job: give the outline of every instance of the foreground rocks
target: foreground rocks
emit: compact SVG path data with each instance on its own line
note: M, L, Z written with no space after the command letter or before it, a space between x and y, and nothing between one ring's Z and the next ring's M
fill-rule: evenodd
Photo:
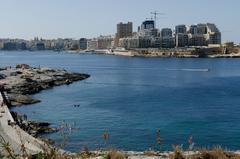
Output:
M8 94L9 94L9 98L13 106L17 106L36 103L41 101L34 99L29 95L36 93L40 92L40 91L51 88L55 86L58 86L66 84L70 84L75 81L83 80L89 77L91 77L90 76L86 74L74 73L70 73L65 70L45 68L35 68L25 64L20 64L15 67L10 67L0 68L0 83L4 83L6 89Z
M59 131L57 130L59 129L50 127L51 124L46 122L40 122L32 121L28 120L26 115L21 115L16 112L11 112L11 114L15 122L18 126L29 134L35 137L38 137L43 134L49 133L53 133Z

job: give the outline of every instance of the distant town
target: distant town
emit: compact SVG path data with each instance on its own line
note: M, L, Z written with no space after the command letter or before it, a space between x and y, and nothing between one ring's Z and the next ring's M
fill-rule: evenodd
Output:
M190 57L203 55L228 54L239 54L240 52L239 45L229 42L222 44L221 32L215 24L211 23L191 25L177 25L174 29L168 28L162 28L161 30L156 27L156 19L144 20L135 33L133 30L133 23L131 22L117 24L115 35L101 36L90 39L85 38L75 39L68 38L64 39L44 39L36 37L32 40L14 39L0 39L0 50L28 50L33 51L42 50L67 51L90 52L97 52L124 55L128 55L165 56L190 56Z

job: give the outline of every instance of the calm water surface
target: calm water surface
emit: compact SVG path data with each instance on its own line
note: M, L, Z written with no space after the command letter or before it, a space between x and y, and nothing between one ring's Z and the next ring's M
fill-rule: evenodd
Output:
M54 125L61 125L62 121L71 124L75 124L75 129L71 130L70 138L66 147L67 150L76 151L80 150L85 146L95 150L104 147L105 143L102 138L102 133L107 132L111 135L107 144L109 147L127 150L145 150L149 148L154 148L156 141L156 130L160 128L163 141L163 148L166 150L171 149L171 144L182 144L187 147L187 138L192 135L196 146L207 146L220 145L235 150L240 148L240 59L186 59L164 58L135 58L114 56L94 55L79 55L64 53L46 52L0 52L0 66L14 65L18 63L26 63L35 66L44 66L56 68L63 68L69 71L84 73L88 73L92 77L84 81L80 81L68 86L62 86L47 90L35 95L35 98L42 100L42 103L13 109L16 111L24 113L31 119L51 122ZM61 143L63 137L60 133L56 133L46 136ZM74 105L80 105L77 109Z

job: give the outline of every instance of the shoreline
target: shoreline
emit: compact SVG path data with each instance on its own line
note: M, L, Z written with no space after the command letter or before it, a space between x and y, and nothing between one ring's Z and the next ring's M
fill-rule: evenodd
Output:
M39 133L48 133L56 131L55 129L49 127L51 124L44 122L36 122L27 120L22 116L17 113L11 113L10 110L12 107L30 104L33 104L41 100L33 99L30 95L38 93L43 90L49 89L57 86L64 85L68 85L74 82L84 80L91 76L87 74L73 73L68 72L65 70L61 70L46 68L35 68L25 64L20 64L15 67L8 66L10 67L0 68L0 77L1 93L0 100L1 106L0 123L0 127L1 143L9 142L11 148L18 154L22 153L21 149L23 144L27 152L31 154L35 154L49 149L49 145L41 139L35 138Z
M145 52L149 49L130 50L126 50L124 51L120 50L116 50L112 52L109 51L109 49L101 49L103 50L99 50L93 51L95 50L90 51L82 50L63 50L59 51L49 50L38 50L34 51L26 50L0 50L0 54L2 52L12 52L16 51L21 52L27 51L30 52L49 51L57 53L66 53L75 54L92 55L90 54L99 55L111 55L115 56L132 57L137 57L156 58L208 58L212 59L217 58L240 58L240 52L236 53L232 53L224 54L220 53L216 54L215 53L205 54L194 54L187 52L189 53L183 54L175 54L176 51L171 51L157 52L155 51L147 53L142 53L142 51Z
M198 47L194 48L185 48L159 49L154 48L138 49L132 49L128 50L122 49L121 50L113 49L92 50L91 51L85 50L70 50L72 51L67 50L66 52L71 53L82 54L86 54L107 55L119 56L132 57L147 57L152 58L156 57L163 58L240 58L240 48L232 49L234 51L227 52L229 53L224 53L223 48L215 47Z
M71 73L61 69L40 68L32 67L28 65L24 64L20 64L15 67L8 66L10 67L8 67L0 68L0 81L4 86L11 102L12 106L18 106L39 103L37 102L41 102L40 100L32 98L31 95L41 92L42 90L46 90L52 88L56 86L67 85L71 84L74 82L84 80L90 77L91 76L87 74L75 73Z

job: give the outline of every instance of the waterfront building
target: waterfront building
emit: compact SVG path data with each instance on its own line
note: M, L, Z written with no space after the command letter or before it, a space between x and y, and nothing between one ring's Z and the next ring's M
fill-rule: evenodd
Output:
M64 39L59 38L57 39L52 41L51 45L54 50L63 50L64 48Z
M150 37L139 37L139 48L150 48L152 43L152 38Z
M79 48L79 40L73 40L70 42L70 46L69 49L72 50L78 50Z
M122 48L129 49L128 43L129 39L130 38L120 38L119 41L119 45L118 46Z
M98 48L98 40L94 38L95 39L88 40L87 43L87 50L97 50Z
M139 48L139 37L132 37L128 38L121 38L119 41L119 47L121 47L127 49Z
M207 34L207 25L205 24L197 24L197 34L203 34L201 35L206 34Z
M26 50L27 49L27 45L26 42L20 42L16 43L16 49L19 50Z
M139 38L135 37L131 38L129 38L128 43L128 48L139 48Z
M194 35L198 33L197 25L191 25L189 29L189 34L190 34Z
M10 41L8 42L4 42L3 45L3 50L16 50L17 49L16 44L16 42Z
M66 38L64 39L63 40L64 50L74 50L78 49L78 41L76 40L74 40L70 38Z
M36 45L36 49L39 50L45 50L45 46L44 42L37 42Z
M79 41L79 49L84 50L88 49L87 48L87 39L85 38L81 38Z
M189 36L189 45L192 46L205 46L215 44L221 44L221 33L218 28L217 28L215 24L209 23L205 23L207 24L203 24L191 25L189 31L188 30Z
M43 41L45 45L45 49L47 50L51 50L52 48L52 40L45 39L44 41Z
M115 36L115 46L118 46L119 42L119 39L122 38L131 37L133 33L133 24L132 22L124 23L120 22L122 23L117 24L117 32Z
M163 28L161 31L161 47L164 48L173 48L175 45L175 38L174 40L172 29L168 28Z
M174 48L175 46L175 41L174 37L167 36L169 37L165 36L167 37L162 37L161 40L161 44L162 48Z
M160 33L159 29L152 29L151 32L151 36L155 38L160 37Z
M208 36L207 35L208 44L221 44L221 33L215 24L209 23L206 24L207 28L207 32Z
M207 44L206 37L202 34L190 34L189 37L189 46L207 46Z
M154 37L159 37L160 35L159 30L157 29L142 29L144 30L140 30L138 33L138 36L143 37L149 37L147 38L151 37L156 38Z
M7 50L26 50L27 48L27 42L26 40L18 39L0 39L0 49Z
M179 33L175 34L175 39L176 47L187 47L188 45L189 37L188 39L188 34L184 33Z
M98 49L108 49L112 48L112 43L114 40L113 36L101 36L97 38L98 44L97 43Z
M4 45L4 40L2 39L0 39L0 49L3 49Z
M151 46L154 48L161 48L162 46L162 41L161 37L155 37L157 38L153 38L151 42Z
M186 25L177 25L175 28L175 34L186 34L187 33L187 29Z
M221 44L221 33L219 32L217 33L209 33L208 36L209 34L208 40L208 44Z
M172 35L173 33L171 28L163 28L161 31L161 37L165 38L166 37L172 37Z
M152 38L148 37L143 37L139 36L139 37L121 38L119 41L119 47L121 47L127 49L145 48L150 48L152 45Z
M155 24L154 20L147 20L143 22L141 26L141 30L143 30L147 29L148 30L155 29Z

